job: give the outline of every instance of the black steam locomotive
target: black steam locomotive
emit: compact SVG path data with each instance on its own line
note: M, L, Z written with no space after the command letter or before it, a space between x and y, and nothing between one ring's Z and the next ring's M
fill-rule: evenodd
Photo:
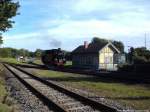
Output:
M58 49L47 50L43 51L41 59L44 64L48 66L50 65L51 66L62 66L66 63L65 54L60 48Z

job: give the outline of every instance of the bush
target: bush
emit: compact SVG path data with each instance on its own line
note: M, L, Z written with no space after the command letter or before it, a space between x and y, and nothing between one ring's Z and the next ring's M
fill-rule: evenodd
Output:
M119 65L118 67L118 71L130 72L134 70L134 66L133 65L125 64L123 65Z
M149 62L150 61L145 58L147 57L140 56L136 56L134 60L134 64L144 64Z
M118 68L118 71L125 72L130 72L143 73L149 73L150 71L150 63L144 63L140 62L141 61L139 60L138 59L138 64L129 65L129 64L118 66L119 70ZM139 62L141 63L139 65Z

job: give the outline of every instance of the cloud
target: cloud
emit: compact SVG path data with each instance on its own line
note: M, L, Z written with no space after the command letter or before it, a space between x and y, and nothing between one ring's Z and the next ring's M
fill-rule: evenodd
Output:
M128 40L133 41L138 40L139 36L143 36L144 32L149 30L150 32L150 22L146 21L138 22L138 24L132 23L132 24L128 21L124 22L124 24L116 21L108 20L98 20L94 19L81 21L82 20L62 20L56 19L58 20L53 20L45 21L40 25L38 26L44 26L41 28L45 30L40 30L33 32L24 33L15 35L6 35L5 42L11 43L9 42L22 43L20 47L30 46L31 48L34 44L34 48L31 49L41 48L44 49L56 48L61 47L68 50L72 50L73 49L84 41L86 40L90 41L94 36L109 39L121 40L127 44L132 44L133 42L128 43ZM49 27L49 23L53 25L53 27ZM141 45L140 43L139 41L139 45Z
M29 33L25 33L14 35L5 35L4 38L4 46L10 46L16 48L24 48L29 49L33 51L37 49L38 48L45 49L49 49L61 47L62 42L57 38L53 38L52 36L45 32L31 32Z
M73 10L77 12L78 13L83 13L81 14L86 13L90 13L96 11L110 11L114 13L114 11L118 11L116 10L120 11L132 9L134 7L131 7L131 5L129 1L117 0L118 1L114 0L78 0L78 2L74 5Z
M48 49L52 48L61 47L68 50L68 49L72 50L80 44L82 44L84 40L90 41L92 37L96 36L104 38L121 40L128 44L132 45L135 40L137 45L141 45L141 40L140 36L143 36L145 32L150 32L150 14L149 16L150 5L149 0L142 0L144 1L138 0L108 0L71 0L67 1L63 0L46 0L43 2L38 2L35 0L29 1L31 0L20 0L21 6L21 15L17 16L16 22L17 24L14 29L4 35L4 45L6 46L23 47L31 49L39 48ZM129 43L128 40L132 41Z
M125 24L121 24L117 22L113 21L107 21L97 20L75 21L71 20L69 21L65 21L61 24L57 25L57 27L51 28L48 30L49 34L51 34L53 36L65 38L77 38L99 36L114 38L116 36L135 36L140 34L148 30L150 31L150 23L149 21L142 23L139 22L139 24L133 24L133 26L130 22L130 27L128 27L129 23Z
M87 0L78 0L78 2L74 5L73 10L77 12L78 13L87 13L98 10L101 6L100 5L101 2L98 0L89 0L91 1Z
M10 40L14 40L12 41L16 40L29 39L31 38L29 37L35 37L39 35L39 33L37 32L31 32L29 33L18 34L16 35L17 34L13 35L5 34L4 36L5 38L4 39L5 41Z
M126 20L132 20L133 17L135 19L133 20L138 20L145 19L149 20L150 19L150 15L148 14L150 9L150 1L148 0L142 0L144 1L138 0L131 0L133 1L127 0L79 0L72 8L73 12L78 14L79 17L85 16L85 18L88 17L94 18L101 19L107 19L112 20L117 19L118 21L118 22Z

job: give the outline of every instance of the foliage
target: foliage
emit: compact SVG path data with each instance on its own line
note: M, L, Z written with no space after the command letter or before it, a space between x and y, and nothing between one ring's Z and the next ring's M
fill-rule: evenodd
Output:
M150 51L148 50L144 47L135 48L131 47L130 50L130 52L128 54L128 58L130 63L132 64L136 63L134 64L141 64L145 63L150 62Z
M18 53L19 55L24 56L29 56L29 51L25 49L20 49Z
M128 59L129 63L133 64L134 63L135 51L133 47L131 47L128 54Z
M13 112L14 109L12 105L13 103L13 102L12 98L9 97L7 91L6 92L5 82L4 78L5 79L4 73L4 69L2 65L0 63L0 112Z
M14 0L0 0L0 31L4 32L8 30L10 28L12 28L12 23L14 23L14 21L10 20L11 18L17 15L17 11L19 7L19 3L17 2L12 1Z
M144 60L142 61L149 62L150 60L150 51L145 48L146 47L142 47L140 48L136 48L135 51L135 56L140 58Z
M14 58L18 56L31 57L35 57L40 58L41 56L42 50L38 49L34 52L24 49L20 49L10 48L0 48L0 57L4 58L8 58L9 57Z
M11 57L11 50L8 48L4 49L6 48L3 49L2 47L0 50L0 56L3 57Z
M122 71L129 71L129 72L133 71L137 73L141 73L139 72L145 73L149 73L150 71L150 50L149 50L144 47L135 48L131 47L129 53L128 52L128 57L129 65L125 65L121 67L119 67L119 70Z
M123 53L124 51L124 45L121 41L111 40L104 39L96 37L95 36L92 40L92 44L93 43L103 44L101 45L106 44L110 41L110 43L111 41L113 45L117 47L120 51L121 52Z
M15 58L15 57L20 55L25 56L29 56L30 55L30 51L29 51L25 49L20 49L20 50L12 48L0 48L0 57L4 57L2 58L7 57L11 57Z
M42 50L40 49L36 49L35 54L34 52L35 56L35 57L40 58L42 53Z
M96 37L95 36L92 40L92 44L93 43L106 44L108 43L108 40Z
M118 71L124 72L122 71L129 72L134 71L134 66L133 66L129 64L125 64L123 65L119 65L118 67Z
M0 34L0 46L3 42L2 37Z
M120 51L122 54L124 51L124 44L120 41L112 41L113 45L115 45Z

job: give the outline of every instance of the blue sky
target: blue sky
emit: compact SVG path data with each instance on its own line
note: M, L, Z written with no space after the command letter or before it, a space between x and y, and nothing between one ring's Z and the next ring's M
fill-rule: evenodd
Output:
M75 49L78 45L83 44L83 41L89 41L89 43L94 36L109 39L119 40L123 42L127 46L133 46L135 47L140 46L144 46L144 33L147 32L147 47L150 48L150 17L149 13L150 9L150 0L37 0L19 0L21 6L19 10L20 13L21 14L12 19L15 21L14 27L7 32L3 34L4 38L4 42L3 47L25 48L33 51L38 48L43 49L48 49L61 47L62 49L71 50Z

